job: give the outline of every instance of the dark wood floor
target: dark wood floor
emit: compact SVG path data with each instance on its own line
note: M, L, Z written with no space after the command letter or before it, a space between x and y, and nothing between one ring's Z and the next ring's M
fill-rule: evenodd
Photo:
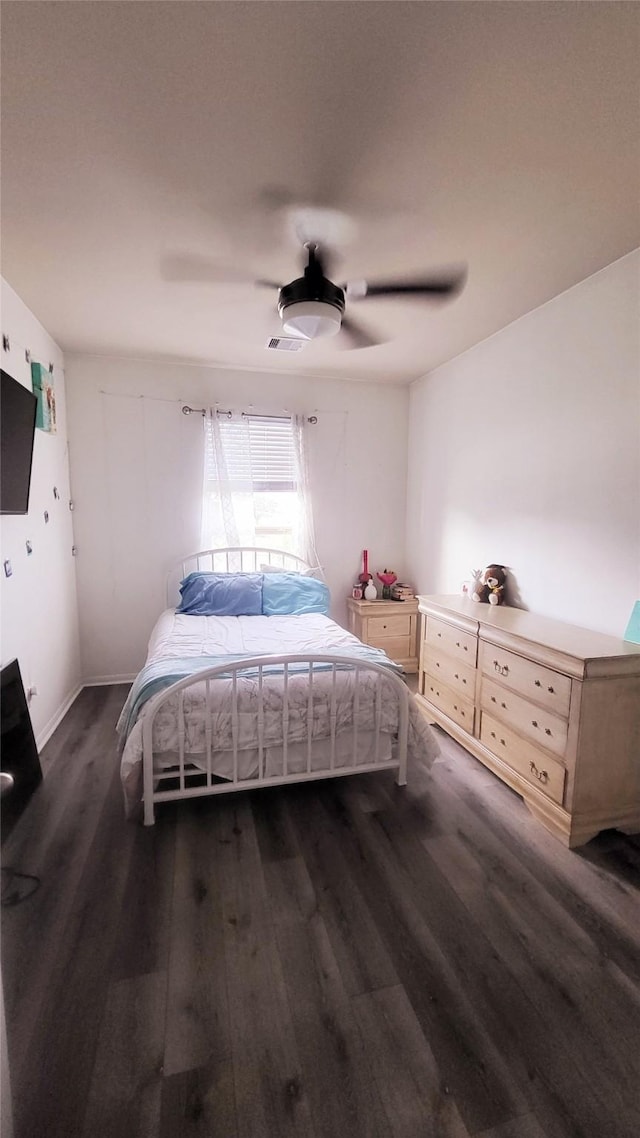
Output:
M132 1138L329 1136L479 1138L636 1138L640 1132L640 842L606 833L578 852L568 852L529 815L518 797L444 735L440 735L443 758L429 774L412 764L408 788L398 790L387 773L164 807L152 830L124 821L113 731L126 689L115 687L85 689L42 754L45 780L3 848L3 864L41 877L38 892L3 912L3 966L17 1138Z

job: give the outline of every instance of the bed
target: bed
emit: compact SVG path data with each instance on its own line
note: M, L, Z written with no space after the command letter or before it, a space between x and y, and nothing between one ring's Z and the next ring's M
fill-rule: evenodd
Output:
M418 755L429 766L438 750L434 737L402 677L402 670L381 651L363 644L327 616L325 602L329 592L306 562L286 552L244 547L201 551L182 560L168 579L168 596L173 603L161 614L151 634L146 664L133 684L118 723L121 757L121 776L127 817L137 817L142 802L145 826L154 824L156 805L167 801L389 769L395 770L397 784L406 785L408 755ZM176 609L178 581L182 600Z

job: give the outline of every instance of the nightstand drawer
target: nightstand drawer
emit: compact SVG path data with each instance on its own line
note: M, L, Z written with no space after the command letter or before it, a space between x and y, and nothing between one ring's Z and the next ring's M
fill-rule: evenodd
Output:
M456 659L436 649L426 646L424 650L422 664L423 670L470 700L475 699L476 670L461 663Z
M370 636L368 642L370 646L381 649L392 659L396 661L409 659L412 655L411 648L411 636L399 637L380 637L378 638Z
M516 731L538 745L563 757L566 747L568 732L568 725L566 721L533 704L499 684L483 676L481 690L481 704L482 708Z
M473 734L474 714L475 710L473 703L464 699L433 677L425 674L424 685L424 698L442 711L451 719L466 730L469 734Z
M409 636L411 632L411 619L409 615L401 614L395 615L370 617L367 622L369 643L373 644L378 642L380 638L384 638L392 636Z
M477 638L472 634L462 631L454 626L429 616L427 620L426 635L426 644L453 656L471 667L475 667L477 656Z
M541 705L556 714L568 718L571 692L571 681L569 677L509 651L481 641L481 666L483 673Z
M506 726L483 711L481 719L480 740L487 748L558 804L562 805L564 792L565 768L550 756L544 754L536 747L528 743L510 731Z

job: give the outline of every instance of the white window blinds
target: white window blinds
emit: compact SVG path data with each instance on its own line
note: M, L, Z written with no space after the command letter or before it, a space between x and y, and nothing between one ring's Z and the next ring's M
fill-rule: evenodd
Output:
M220 416L218 420L218 436L223 451L229 490L242 492L297 491L297 485L295 457L291 419L244 415L232 417ZM214 483L218 481L222 464L212 450L207 455L207 478Z

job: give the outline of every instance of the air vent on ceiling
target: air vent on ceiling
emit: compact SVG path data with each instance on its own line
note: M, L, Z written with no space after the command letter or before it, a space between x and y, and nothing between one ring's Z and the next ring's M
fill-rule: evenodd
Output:
M268 349L280 351L299 351L308 341L301 339L289 337L271 337L266 346Z

